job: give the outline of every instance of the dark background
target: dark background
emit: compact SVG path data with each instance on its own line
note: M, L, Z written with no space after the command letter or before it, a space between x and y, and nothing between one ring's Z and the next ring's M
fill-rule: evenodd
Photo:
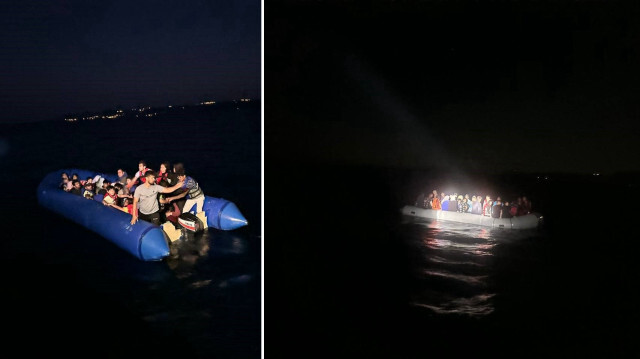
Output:
M47 120L85 111L96 112L109 109L190 104L206 101L225 101L246 98L261 98L261 5L259 1L237 1L231 2L208 0L184 2L171 0L149 1L108 1L57 0L53 1L28 0L17 2L6 2L0 6L0 25L3 30L0 36L0 123Z

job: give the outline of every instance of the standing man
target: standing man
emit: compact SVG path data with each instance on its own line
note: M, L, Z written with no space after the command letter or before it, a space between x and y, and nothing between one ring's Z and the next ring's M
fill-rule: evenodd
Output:
M183 190L180 194L167 198L170 201L178 200L186 196L187 199L182 209L182 213L188 212L195 203L196 205L196 214L202 212L205 198L205 196L199 184L192 178L186 175L183 164L179 163L174 166L174 171Z
M170 193L183 186L182 180L172 187L164 187L156 184L155 181L156 176L154 171L148 170L145 174L145 179L144 183L136 188L134 195L131 225L135 224L139 218L157 225L160 225L159 207L158 200L158 193Z

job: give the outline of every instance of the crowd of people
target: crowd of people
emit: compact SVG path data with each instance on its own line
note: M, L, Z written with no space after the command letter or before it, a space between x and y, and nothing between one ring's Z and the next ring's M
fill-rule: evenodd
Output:
M438 194L437 190L434 190L427 195L423 193L419 195L414 206L428 209L439 210L463 213L468 213L496 218L510 218L528 214L532 212L532 205L530 200L525 196L519 197L512 201L503 200L499 195L495 200L489 195L471 195L467 194L463 195L457 193L447 194L443 192Z
M161 163L158 172L148 168L145 161L139 161L138 170L133 176L129 176L122 168L117 169L118 180L114 183L99 175L81 180L77 174L62 173L59 188L71 194L80 196L94 201L97 195L102 195L102 204L132 215L131 224L135 224L140 219L158 225L168 221L177 226L177 221L180 214L187 212L195 205L196 207L195 214L202 212L205 198L203 190L193 178L187 175L183 163L175 163L172 168L168 162Z

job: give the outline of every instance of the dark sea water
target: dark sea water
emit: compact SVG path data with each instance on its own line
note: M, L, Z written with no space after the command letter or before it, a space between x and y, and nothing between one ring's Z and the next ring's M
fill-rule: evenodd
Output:
M543 181L529 175L484 177L497 188L522 188L544 216L545 226L534 230L514 231L406 218L400 214L401 205L412 204L419 189L436 178L433 172L321 164L298 167L279 166L277 181L269 180L275 168L267 162L265 185L269 194L279 199L278 211L265 211L265 231L273 240L268 248L265 306L267 310L265 352L281 357L304 353L303 357L375 357L394 358L461 357L579 357L590 355L601 357L637 356L638 352L636 335L640 321L640 270L637 240L638 209L619 211L603 208L596 199L613 193L637 196L638 176L620 175L599 177L559 175ZM284 211L291 203L306 203L300 211Z
M0 164L2 168L2 240L5 337L4 343L26 355L54 354L77 357L116 357L251 358L261 357L261 341L261 111L259 103L232 104L166 109L157 117L70 122L52 121L0 127ZM47 173L63 168L82 168L112 174L121 166L132 176L142 158L156 171L162 161L181 162L209 196L224 198L235 203L249 222L248 226L232 231L209 230L181 241L175 247L177 255L157 262L143 262L90 231L38 206L35 187Z

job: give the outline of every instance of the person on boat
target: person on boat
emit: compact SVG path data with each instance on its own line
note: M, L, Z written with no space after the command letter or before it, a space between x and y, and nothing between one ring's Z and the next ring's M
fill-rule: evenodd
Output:
M157 175L156 182L159 185L161 181L165 180L168 184L172 184L172 180L173 179L169 178L168 168L169 170L170 166L168 162L162 162L160 165L160 169Z
M117 182L123 184L121 185L126 185L126 179L128 176L127 172L122 169L123 168L118 168L117 171L117 175L118 177Z
M181 210L184 213L189 212L193 205L196 204L196 210L194 214L200 213L203 208L205 197L204 193L197 181L196 181L191 177L186 175L183 165L176 173L178 176L178 180L182 183L181 187L184 191L182 193L169 197L170 202L186 197L187 199Z
M520 216L528 214L526 212L526 211L522 196L517 199L517 209L516 216Z
M59 186L59 188L65 191L69 191L68 185L70 184L70 179L67 177L62 177L62 181Z
M518 214L518 206L517 201L512 201L509 207L509 214L511 218L517 216ZM519 198L517 199L521 201L521 199Z
M106 192L104 195L102 203L105 205L108 205L117 204L118 197L117 196L116 191L114 186L111 185L106 188Z
M493 203L496 203L492 206L491 211L491 217L494 218L501 218L502 206L502 202L499 200L497 200Z
M168 221L174 224L176 227L179 226L178 222L178 218L181 213L179 206L176 202L171 202L167 199L161 199L160 202L164 202L165 207L162 213L161 221L164 222Z
M415 203L415 207L424 207L425 194L424 193L420 193L417 198Z
M501 202L502 200L500 196L497 196L496 200L494 202L493 200L492 206L496 205L498 203L496 202Z
M442 209L440 200L438 196L437 190L433 190L433 196L431 204L432 209L436 210L440 210Z
M133 194L134 193L137 186L136 186L132 177L128 176L125 181L125 187L127 191L129 194ZM124 192L124 189L123 190Z
M464 199L466 201L467 205L467 210L464 212L468 213L471 213L472 209L472 202L470 198L469 194L465 194Z
M90 182L86 182L88 183L85 183L84 188L82 192L82 196L85 198L89 199L93 199L95 194L94 188L94 184Z
M454 194L450 196L448 210L452 212L457 212L458 210L458 201L457 197L458 197L457 193L454 193Z
M72 187L69 193L80 196L82 196L82 192L81 185L79 180L72 180L71 183L72 183Z
M432 209L432 207L433 193L431 193L424 199L423 204L423 208L428 209Z
M80 181L79 175L77 173L73 173L75 174L72 174L71 178L72 182L74 180L76 180Z
M481 197L479 196L473 196L472 199L472 212L470 212L477 215L481 215L482 213L482 208Z
M68 174L65 172L64 171L61 175L61 183L59 184L59 188L64 190L66 188L67 184L70 180Z
M181 187L184 183L180 181L171 187L163 187L155 183L156 173L151 170L145 171L145 182L141 185L137 187L134 193L131 224L135 224L140 219L152 223L156 225L160 225L160 220L158 198L158 193L170 193Z
M511 207L510 203L509 201L505 201L502 207L501 218L512 218L511 211L510 213Z
M123 198L123 201L122 206L120 206L116 204L110 204L109 206L120 210L126 213L131 214L133 213L133 206L130 199L128 198Z
M484 202L483 203L483 212L482 210L483 216L491 217L492 204L491 197L488 195L487 195Z
M102 187L97 190L97 194L105 195L107 192L109 186L111 186L111 182L107 179L104 179L102 182Z
M146 175L145 177L146 172L151 171L151 169L146 166L146 162L142 160L138 162L138 169L139 169L134 176L133 181L134 185L138 185L140 183L144 183L146 180Z
M449 195L447 195L444 193L442 193L443 199L441 205L441 209L444 211L448 211L449 209Z
M128 198L132 199L133 197L130 193L128 188L120 182L116 182L113 186L116 190L116 194L120 202L123 198Z
M467 213L469 209L469 206L467 200L461 195L458 196L457 205L458 206L457 211L460 213Z

